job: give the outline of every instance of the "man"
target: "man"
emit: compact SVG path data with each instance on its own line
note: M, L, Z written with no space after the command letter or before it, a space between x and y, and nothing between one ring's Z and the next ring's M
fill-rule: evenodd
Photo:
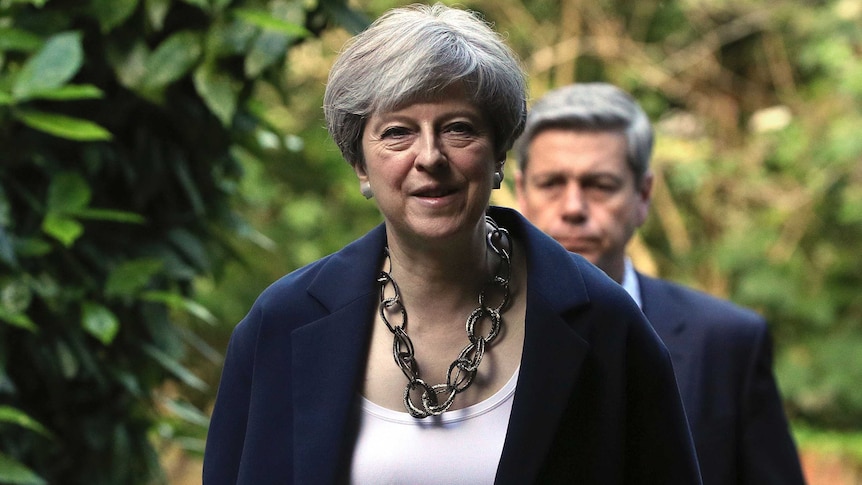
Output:
M523 215L571 251L580 253L624 287L641 307L670 352L698 456L704 484L804 484L796 448L788 428L773 373L771 341L765 320L755 313L697 291L637 273L625 253L628 242L647 217L653 180L649 167L653 141L652 127L645 113L628 94L609 84L598 83L567 86L550 92L533 106L517 148L520 170L514 175L518 201Z

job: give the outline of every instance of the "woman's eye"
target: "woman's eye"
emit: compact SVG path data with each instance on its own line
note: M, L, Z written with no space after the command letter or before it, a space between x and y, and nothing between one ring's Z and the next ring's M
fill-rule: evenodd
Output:
M407 129L402 127L391 127L384 130L381 135L381 138L390 138L403 136L407 134Z
M450 124L447 128L447 131L454 133L465 134L469 134L474 132L473 126L468 123L464 122L458 122Z

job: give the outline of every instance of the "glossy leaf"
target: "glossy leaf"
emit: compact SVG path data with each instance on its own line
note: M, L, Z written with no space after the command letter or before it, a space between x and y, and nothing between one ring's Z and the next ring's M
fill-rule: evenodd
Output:
M0 454L0 483L20 485L45 485L48 483L34 472L19 462L1 453Z
M71 247L78 238L83 234L84 230L83 225L77 221L71 218L55 212L49 212L43 220L41 228L44 233L49 235L61 242L65 247Z
M174 34L160 44L156 50L147 58L145 66L146 75L142 80L142 87L149 91L161 89L187 74L201 57L202 50L200 41L201 35L192 31L184 31Z
M37 35L25 30L9 27L0 27L0 51L13 51L32 52L38 50L43 44L43 39Z
M12 89L12 96L18 100L26 99L37 93L58 88L71 79L79 70L83 62L83 49L81 43L81 32L64 32L51 37L37 53L27 61L18 75Z
M243 8L238 8L233 10L233 14L238 18L245 22L255 25L263 30L281 34L285 36L296 38L303 38L312 34L303 26L282 20L275 17L266 11Z
M187 385L197 390L202 391L206 390L209 386L191 371L185 367L178 361L158 348L148 344L143 344L142 350L181 381Z
M221 122L226 127L230 126L237 108L238 90L231 78L216 71L214 66L208 64L198 67L195 71L193 80L197 92L207 105L210 110Z
M120 322L114 313L106 307L94 302L86 301L82 303L81 316L82 327L91 335L96 338L105 345L110 345L118 333L120 326Z
M254 40L245 60L245 72L248 77L256 77L265 69L275 63L285 55L289 44L289 38L279 33L269 32L264 32Z
M63 138L79 141L93 141L110 140L112 137L111 133L101 126L93 122L68 116L37 111L30 110L15 113L15 117L32 128Z

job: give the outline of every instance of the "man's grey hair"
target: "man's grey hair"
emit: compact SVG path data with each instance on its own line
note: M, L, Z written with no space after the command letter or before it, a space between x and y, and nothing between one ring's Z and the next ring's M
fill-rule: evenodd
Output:
M537 101L530 110L523 133L516 145L516 152L521 170L525 172L529 161L529 145L538 134L547 129L568 129L580 131L618 131L624 134L627 144L627 162L634 174L636 182L640 182L648 170L654 141L654 134L649 118L632 96L615 86L605 83L578 83L552 90Z
M399 108L417 101L432 100L448 87L460 83L464 88L470 101L480 110L492 129L496 158L502 160L522 131L526 117L526 84L524 72L516 56L491 27L475 13L438 4L431 6L418 4L389 10L363 32L354 37L340 54L331 69L324 97L324 112L329 132L345 158L352 166L364 163L361 147L361 138L366 121L371 115Z

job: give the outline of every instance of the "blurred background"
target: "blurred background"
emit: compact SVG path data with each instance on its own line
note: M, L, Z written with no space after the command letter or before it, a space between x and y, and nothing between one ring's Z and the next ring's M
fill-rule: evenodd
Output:
M40 484L199 483L206 427L229 334L262 289L282 275L338 249L382 221L373 204L361 198L354 175L326 134L321 107L328 68L343 43L385 10L407 2L365 0L0 0L0 483ZM658 129L653 169L657 177L652 214L631 250L638 267L752 308L768 317L775 342L776 374L810 484L862 484L862 237L862 1L722 0L475 0L457 4L481 12L524 61L532 99L570 82L608 81L635 95ZM492 202L515 207L510 175Z

